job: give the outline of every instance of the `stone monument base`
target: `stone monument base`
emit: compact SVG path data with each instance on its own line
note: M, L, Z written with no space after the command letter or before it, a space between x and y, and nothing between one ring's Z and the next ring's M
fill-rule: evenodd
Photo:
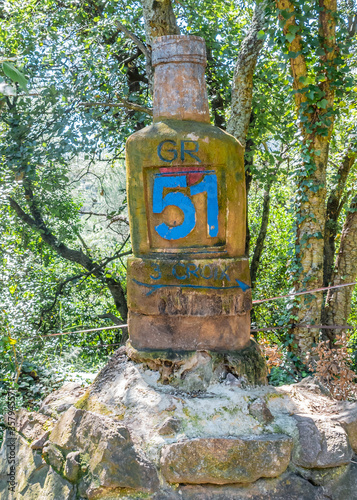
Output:
M6 430L0 456L0 500L137 500L141 499L168 500L357 500L357 458L352 455L357 452L357 403L336 402L322 393L311 377L298 384L276 388L267 385L243 387L247 382L236 376L234 370L239 370L236 354L188 353L173 356L135 351L129 347L129 359L124 348L119 349L89 387L85 388L75 383L68 384L45 399L38 412L17 411L15 430ZM214 373L205 390L192 390L194 366L201 367L195 375L198 380L210 365ZM11 473L8 458L10 444L15 451L15 465ZM9 473L14 475L13 492L9 487ZM136 357L144 360L139 363L132 361ZM169 373L163 371L166 362ZM189 375L184 376L184 366Z
M257 343L252 339L247 347L237 351L221 352L205 350L195 351L151 350L136 350L128 341L126 349L128 357L136 363L141 363L149 369L160 373L159 383L166 384L189 391L205 391L210 384L219 383L230 378L236 378L236 383L242 387L249 385L267 385L267 369L265 360Z

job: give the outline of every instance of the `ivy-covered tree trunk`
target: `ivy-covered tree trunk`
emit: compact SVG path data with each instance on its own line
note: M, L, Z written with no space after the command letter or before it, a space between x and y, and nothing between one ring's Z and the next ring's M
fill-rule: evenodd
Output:
M277 2L280 13L280 20L285 21L283 30L289 52L295 101L302 139L302 163L297 176L295 260L292 269L295 291L321 287L323 282L324 240L326 189L326 173L331 135L333 130L334 112L334 91L332 85L335 67L336 0L319 0L319 46L316 50L319 66L315 79L309 76L308 68L304 55L304 44L300 33L302 24L296 22L295 5L289 0L281 0ZM296 300L296 306L294 312L294 322L300 325L320 324L323 295L318 293L303 296ZM318 330L298 326L294 331L297 350L303 354L308 353L313 342L317 340Z

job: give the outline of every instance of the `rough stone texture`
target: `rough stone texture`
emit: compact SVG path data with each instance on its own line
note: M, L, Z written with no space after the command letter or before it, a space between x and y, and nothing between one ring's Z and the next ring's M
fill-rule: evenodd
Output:
M51 413L59 419L44 446L43 455L32 448L45 437L43 422L51 421L48 417L24 412L18 422L31 438L40 433L32 431L37 426L43 432L37 440L24 439L14 431L8 430L8 437L16 436L18 461L16 496L8 498L6 476L8 469L5 447L1 450L0 500L72 500L76 497L84 500L231 500L357 500L357 472L355 464L346 463L331 468L332 464L349 461L351 456L347 443L347 434L334 419L355 408L357 404L335 401L323 394L314 381L276 388L270 386L246 387L243 378L228 372L223 363L215 364L221 353L210 353L214 375L204 391L190 391L189 369L181 379L182 387L170 385L170 366L166 366L169 384L160 382L160 372L147 369L149 362L157 363L157 359L148 358L148 364L138 364L126 358L125 349L120 348L90 386L73 398L70 408L60 416L55 410ZM305 459L303 467L290 462L289 468L277 478L257 479L267 468L270 474L279 474L281 470L271 459L274 444L270 443L270 453L264 453L264 440L279 433L284 434L283 439L294 443L293 459ZM161 452L176 448L180 450L183 465L179 467L180 480L201 481L211 479L220 483L239 479L245 472L245 478L255 482L228 484L167 484L160 468ZM184 452L184 445L216 441L222 443L243 442L245 447L241 454L225 446L218 452L205 445L202 453ZM51 408L58 408L57 402L52 394ZM312 444L312 450L321 450L316 454L308 455ZM259 470L254 472L254 460L259 466ZM63 392L59 390L59 398L63 403ZM183 367L178 360L177 371ZM61 471L56 472L50 462ZM175 469L168 474L176 474Z
M48 395L43 401L39 410L43 414L56 417L61 413L69 409L85 392L86 388L82 387L80 383L72 382L64 385L59 389Z
M50 430L54 424L53 420L40 413L36 412L30 412L23 408L22 408L16 412L15 422L14 428L26 439L31 441L41 439L46 431Z
M325 489L331 493L332 500L357 500L357 464L352 462L343 475L341 475L337 481L329 483L328 488Z
M252 416L258 420L263 423L267 423L271 422L274 418L265 401L261 398L258 398L252 402L249 407L249 411Z
M44 446L49 437L50 431L48 430L40 437L32 442L31 447L31 449L36 450L41 450Z
M315 487L302 478L290 473L285 473L280 478L274 479L261 479L247 487L241 486L188 486L180 487L176 498L184 500L283 500L328 500L329 497L325 496L322 488ZM159 498L154 500L166 500L165 497Z
M203 391L213 382L220 382L228 378L227 383L231 385L234 380L237 385L244 386L248 384L258 385L267 383L267 370L265 361L259 347L255 342L251 341L248 347L239 351L217 353L213 351L187 351L175 352L171 350L163 350L155 351L151 350L139 351L135 349L128 342L127 347L128 356L134 361L144 363L147 367L160 373L160 382L178 387L188 391Z
M208 124L174 120L167 122L158 122L135 133L127 141L127 162L129 217L132 230L133 257L128 262L128 294L130 339L134 348L141 349L227 350L244 348L249 342L250 334L249 310L251 306L250 291L243 292L236 280L249 286L249 273L248 262L245 258L245 194L243 150L235 138ZM181 170L183 179L187 178L187 198L197 214L194 228L184 237L175 240L162 238L155 229L161 224L167 224L169 228L181 225L182 214L172 205L160 213L153 213L153 185L158 176L170 175L169 169L173 171ZM191 196L190 189L207 177L208 164L211 174L216 176L218 187L218 233L211 237L207 230L207 201L203 192ZM181 144L199 147L194 154L200 159L194 159L188 154L177 153L176 161L166 161L171 146L180 149ZM185 275L176 268L178 261L187 263ZM233 274L225 273L224 262L229 260ZM245 310L244 314L232 313L236 306ZM226 302L230 304L230 314L221 304ZM198 170L203 173L193 179L192 174ZM163 142L165 146L158 157L158 149ZM140 270L143 267L148 268L144 277Z
M64 470L64 474L67 479L72 482L76 482L79 477L81 467L80 466L80 453L78 452L71 452L67 454Z
M0 500L75 500L75 491L73 485L64 479L45 463L40 454L36 451L31 450L27 441L20 436L16 436L17 444L16 477L17 484L13 493L8 491L7 475L9 471L9 467L6 457L6 449L7 433L5 433L3 445L0 452Z
M180 120L191 120L210 123L209 107L204 73L207 62L205 40L199 36L176 35L157 37L153 42L152 63L155 68L154 79L154 120L158 121L161 117Z
M261 477L275 477L283 473L289 465L292 446L292 440L282 435L264 435L253 437L234 439L197 439L181 442L166 446L162 451L161 463L162 473L168 482L177 483L202 484L206 483L221 484L254 482Z
M174 434L178 432L181 427L181 420L174 417L168 417L158 428L158 433L161 435L165 436Z
M341 426L328 420L317 420L308 416L294 415L297 425L299 435L298 444L294 449L293 456L293 461L296 465L307 468L319 468L334 467L346 464L350 462L353 453L345 432Z
M45 459L56 471L61 473L65 460L63 455L52 443L48 442L45 446L43 450L43 456Z
M105 488L125 487L141 490L155 490L158 486L158 480L155 467L142 456L135 451L130 435L126 427L107 417L71 407L61 417L50 435L50 441L64 452L79 451L83 459L88 465L88 470L91 476L90 480L84 479L88 489L93 490L100 487Z
M357 453L357 408L355 404L354 407L348 408L341 412L336 416L333 417L333 420L337 421L343 427L346 432L348 436L349 441L354 452Z
M317 486L329 487L331 485L339 482L341 478L345 477L350 468L350 464L336 467L325 468L321 469L309 469L297 466L296 467L292 462L289 467L290 471L302 477L307 480L314 485Z
M141 349L205 350L228 350L230 346L235 350L244 349L249 343L250 313L243 316L236 315L228 316L188 316L178 315L169 317L148 315L129 311L128 321L131 341L134 347Z
M357 500L357 463L351 463L347 465L333 468L319 469L315 469L295 468L295 472L312 484L318 486L322 486L323 490L328 498L331 500Z

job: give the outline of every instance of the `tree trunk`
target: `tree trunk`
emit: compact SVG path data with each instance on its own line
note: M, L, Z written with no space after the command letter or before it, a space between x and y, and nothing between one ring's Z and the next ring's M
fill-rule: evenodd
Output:
M252 138L248 138L246 142L245 154L244 158L245 166L245 173L246 195L246 205L248 208L248 198L251 185L253 177L252 172L254 153L254 142ZM251 235L249 227L248 210L246 210L246 236L245 255L249 258L250 241ZM251 115L253 116L253 111Z
M258 34L264 27L264 23L266 2L257 3L251 25L247 35L243 40L237 60L234 73L232 85L232 92L231 115L227 127L227 131L237 138L243 147L245 147L247 134L251 118L252 106L253 78L255 68L258 57L263 46L263 40L258 38Z
M154 38L165 35L176 35L181 33L177 25L175 15L172 7L171 0L142 0L143 13L145 25L146 39L146 43L150 48Z
M337 285L356 281L357 275L357 196L355 196L352 201L345 221L341 235L340 249L337 257L335 270L332 280L333 285ZM327 324L341 326L346 324L351 310L351 298L354 287L352 286L329 290L326 301L325 314ZM339 330L327 330L322 334L332 342Z
M319 56L320 71L324 74L325 80L314 83L321 92L324 100L309 102L307 98L308 86L305 82L308 73L304 53L303 41L298 31L302 28L296 22L294 4L289 0L278 0L277 5L280 10L287 11L289 17L285 21L283 32L288 36L293 32L295 36L287 45L289 52L299 55L290 59L296 108L303 140L302 153L303 162L297 181L297 212L295 258L292 273L296 291L309 288L318 288L323 284L324 233L325 225L326 173L330 141L333 128L334 89L331 85L331 71L334 67L335 49L336 10L337 6L336 0L319 0L319 47L323 55ZM302 296L296 299L294 313L294 322L301 324L316 324L320 322L323 297L321 293ZM317 330L298 327L293 330L297 346L297 351L303 355L309 351L317 336ZM281 21L285 18L280 16Z
M257 60L263 45L263 40L258 38L258 32L263 30L265 14L266 2L257 4L249 31L242 43L236 64L232 84L232 92L231 115L227 125L227 131L235 137L245 149L245 164L246 196L247 200L252 180L252 173L250 168L253 164L253 157L254 143L252 139L247 139L247 135L249 126L254 120L254 114L252 110L253 78ZM246 224L247 232L245 252L247 257L249 255L250 237L248 214L247 209Z
M332 278L335 256L335 241L338 229L338 219L345 200L344 192L348 175L356 159L356 153L352 152L350 147L345 154L336 176L336 186L330 194L327 203L324 238L324 275L323 286L327 287L330 283Z
M260 260L263 250L269 221L270 199L270 190L272 185L272 181L268 181L264 195L263 207L262 214L261 224L258 236L254 250L253 256L250 268L251 282L253 288L256 280Z

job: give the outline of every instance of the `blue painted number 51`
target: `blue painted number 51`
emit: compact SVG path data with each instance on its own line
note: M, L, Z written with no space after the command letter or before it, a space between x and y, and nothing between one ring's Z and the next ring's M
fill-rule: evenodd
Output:
M162 175L157 175L154 180L153 191L153 213L157 214L162 213L167 206L176 206L184 213L184 221L179 225L170 227L165 222L154 227L156 231L163 239L170 240L177 240L185 237L193 230L196 225L196 210L191 198L179 191L174 191L175 188L187 188L187 179L186 175L178 175L174 176ZM201 182L190 187L190 196L205 192L207 196L207 217L208 233L210 237L215 237L218 233L218 199L217 176L211 173L204 175ZM168 188L174 190L163 196L163 195L164 188Z

